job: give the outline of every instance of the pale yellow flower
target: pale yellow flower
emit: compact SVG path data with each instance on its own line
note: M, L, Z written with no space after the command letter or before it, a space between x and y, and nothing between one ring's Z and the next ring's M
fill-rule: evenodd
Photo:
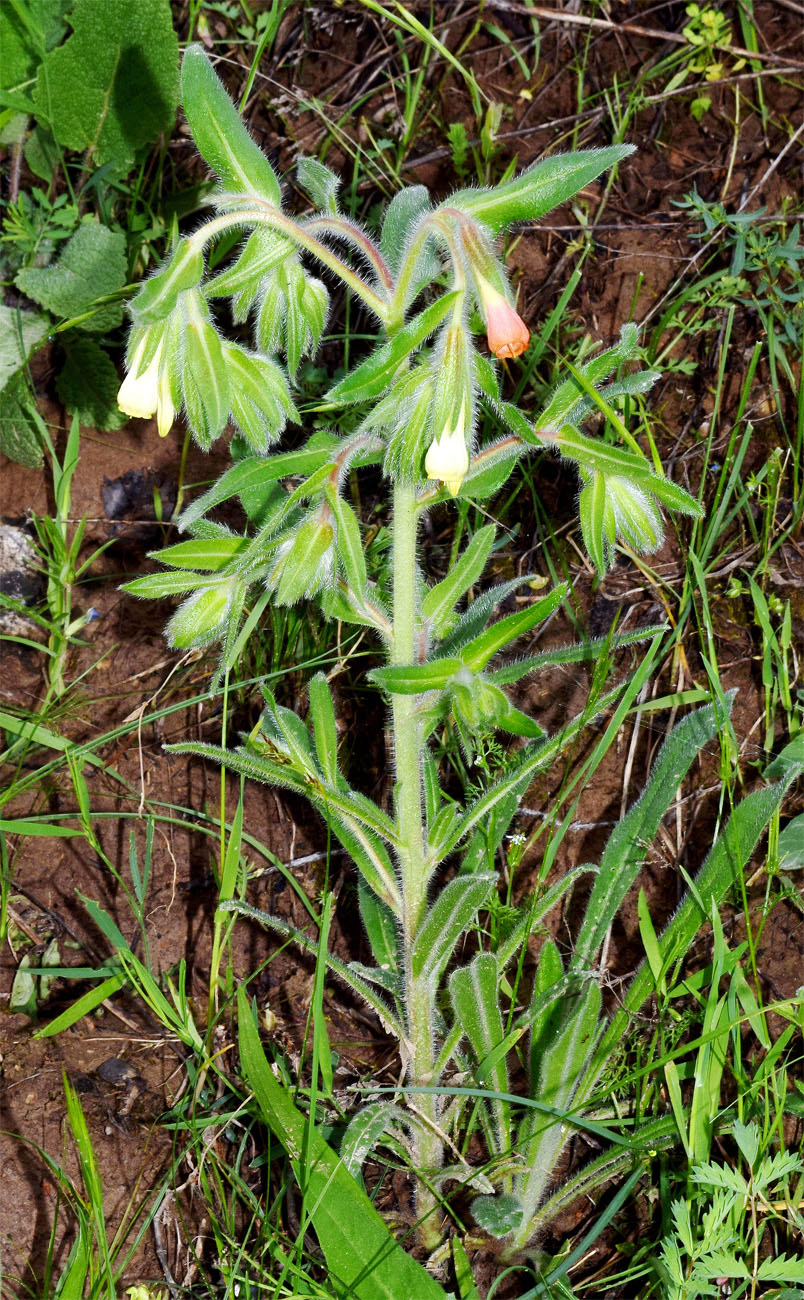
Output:
M429 479L442 481L453 496L457 495L469 468L470 458L465 436L465 419L463 408L454 427L447 429L431 445L425 457L425 468Z

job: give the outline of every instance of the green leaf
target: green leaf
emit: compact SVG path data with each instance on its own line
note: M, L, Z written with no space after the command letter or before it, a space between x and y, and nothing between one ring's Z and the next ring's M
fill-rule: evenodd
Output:
M416 978L432 975L442 969L462 933L471 926L497 879L496 875L486 873L470 876L458 876L444 886L430 907L415 937L411 957L412 970Z
M321 769L328 781L333 785L337 785L339 780L337 757L338 743L336 719L331 690L323 673L319 672L309 682L310 715L312 722L316 750Z
M485 1060L503 1042L504 1033L499 1001L499 975L496 957L490 953L478 953L468 966L461 967L454 971L449 980L449 992L456 1024L460 1025L469 1042L478 1066L475 1076L479 1084L486 1084L497 1093L507 1093L509 1089L509 1078L505 1055L499 1056L494 1065L484 1067ZM510 1144L510 1105L497 1098L488 1101L492 1116L498 1153L507 1152Z
M420 185L405 188L396 194L386 209L380 239L380 250L393 276L397 275L408 244L408 238L413 226L430 208L430 199L429 192L425 186Z
M78 418L80 424L97 430L112 431L122 427L127 418L117 405L117 395L120 385L119 375L108 353L93 340L74 335L68 331L63 341L65 352L65 364L56 381L57 394L67 410Z
M228 191L256 195L279 207L281 203L281 192L278 179L266 156L253 140L215 72L202 45L194 44L187 48L182 61L181 76L182 104L198 150Z
M297 162L296 169L297 181L317 208L324 209L333 214L337 212L337 196L341 183L340 177L324 164L314 157L301 156Z
M155 324L170 314L176 306L181 292L198 287L204 273L204 258L202 249L185 239L180 239L165 264L144 283L130 304L130 309L137 325Z
M659 825L685 776L701 749L716 736L722 721L715 706L709 705L688 715L679 722L664 742L653 767L649 781L643 793L612 832L607 843L575 946L573 965L576 970L582 970L592 963L611 923L635 877L657 832Z
M18 87L34 77L41 56L59 43L66 29L65 17L72 0L25 0L25 3L16 6L12 3L0 5L0 48L2 55L0 62L0 88Z
M60 319L71 319L91 313L90 318L80 322L79 328L88 332L106 333L120 325L123 319L123 302L100 305L93 311L96 299L119 292L126 283L126 265L125 238L122 232L114 231L92 219L82 221L77 231L64 246L56 262L44 268L32 267L19 271L14 282L21 291Z
M0 451L11 460L30 468L36 468L41 465L43 456L42 443L37 427L35 401L24 374L18 373L10 380L0 394ZM6 310L0 306L0 312Z
M243 1073L267 1123L288 1154L327 1263L328 1283L337 1294L367 1300L448 1300L442 1288L393 1238L368 1197L346 1167L304 1115L298 1111L286 1089L275 1079L264 1054L244 988L238 989L238 1037Z
M608 569L610 551L615 539L614 515L607 497L605 476L596 472L582 490L579 499L579 516L584 545L599 575L605 575Z
M367 573L365 556L358 518L355 512L334 488L328 485L326 495L332 509L336 521L335 538L336 548L346 580L356 597L363 597L367 583Z
M47 333L50 323L47 317L17 308L12 308L0 305L0 389L5 388L9 381L24 365L31 352Z
M523 1211L522 1205L518 1198L510 1194L501 1193L495 1196L486 1195L477 1197L471 1203L470 1210L477 1225L492 1237L501 1238L513 1231L521 1224Z
M195 318L190 321L185 329L182 374L183 395L189 423L204 450L222 433L229 413L229 379L220 338L214 327L206 320Z
M725 828L718 837L694 882L695 890L686 894L681 904L659 938L659 949L662 961L666 963L669 954L686 952L699 929L710 917L709 910L713 904L717 907L749 861L759 839L773 813L779 808L788 786L786 781L751 793L738 804ZM592 1084L625 1032L630 1015L638 1011L653 991L653 975L644 962L625 992L622 1008L615 1013L601 1042L589 1072L589 1079Z
M617 145L604 148L579 151L548 158L536 164L515 178L493 189L481 190L463 190L451 195L444 206L457 207L470 214L496 234L514 222L537 219L564 202L594 180L605 170L635 151L633 145Z
M138 150L173 128L178 96L178 41L173 26L169 0L76 0L69 17L74 32L62 46L49 52L40 69L34 96L38 119L47 121L58 143L66 148L89 152L95 164L131 162Z
M391 341L377 349L364 361L327 392L326 401L332 404L345 404L365 401L377 397L389 387L399 367L438 327L454 304L459 293L456 291L444 294L395 334Z
M373 670L367 675L390 694L415 695L434 690L444 689L456 672L460 671L462 664L461 660L454 658L443 658L429 661L425 663L406 666L389 666Z
M175 568L218 571L235 558L249 545L248 538L232 536L195 540L182 542L152 553L160 562Z
M185 531L213 507L233 497L261 491L283 478L294 476L307 476L331 460L333 450L337 445L337 440L327 436L319 442L311 439L306 446L296 451L276 454L267 458L249 457L231 466L208 491L195 500L182 514L178 522L181 531Z
M340 1158L355 1179L359 1178L363 1163L387 1131L395 1124L403 1129L410 1124L410 1115L399 1106L391 1102L381 1101L365 1105L349 1122L340 1144Z
M121 585L121 589L139 598L158 599L181 594L210 585L210 578L208 574L201 575L180 570L171 572L150 574Z
M463 595L471 588L484 572L496 535L496 525L485 525L475 533L446 577L428 591L422 603L422 616L431 622L437 635L441 635L450 621L454 607Z
M369 887L363 878L358 878L358 898L361 917L369 940L374 957L381 969L395 973L398 965L398 933L397 922L393 912Z
M560 584L547 595L520 612L503 618L468 643L461 651L460 658L465 665L476 672L482 670L493 656L515 640L543 621L561 605L567 593L567 584Z
M259 227L249 235L238 258L228 267L206 284L204 291L207 298L224 296L245 295L238 303L237 320L245 319L264 277L290 256L296 256L296 245L284 235L269 228Z

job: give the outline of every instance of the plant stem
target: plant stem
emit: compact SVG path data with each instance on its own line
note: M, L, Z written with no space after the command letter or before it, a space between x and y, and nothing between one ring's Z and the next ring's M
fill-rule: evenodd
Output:
M408 1044L407 1081L412 1087L433 1085L436 1048L433 1011L433 991L429 978L413 975L411 957L413 945L427 908L427 881L421 761L421 725L417 716L417 697L398 694L392 696L396 776L395 815L399 844L402 902L402 958ZM394 543L393 564L394 583L392 663L397 666L414 663L417 626L417 598L418 570L416 558L417 506L414 488L408 483L396 483L394 490L393 538ZM443 1146L439 1133L439 1100L436 1094L424 1092L415 1102L427 1128L415 1130L413 1151L416 1168L432 1172L442 1166ZM421 1221L420 1236L425 1247L433 1249L440 1243L436 1197L421 1181L416 1192L417 1216Z
M189 242L200 248L220 233L235 226L266 226L286 235L298 245L311 253L349 287L379 319L385 326L389 319L389 312L382 298L324 244L309 233L301 226L272 205L251 195L248 200L254 204L253 208L245 207L212 219L189 237Z

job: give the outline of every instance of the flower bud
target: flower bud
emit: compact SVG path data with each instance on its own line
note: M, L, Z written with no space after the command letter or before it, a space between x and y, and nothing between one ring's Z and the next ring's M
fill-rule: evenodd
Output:
M457 496L464 478L468 472L470 460L465 433L465 410L462 406L453 427L448 426L431 445L425 457L425 468L429 479L442 481L447 487L452 496Z
M476 271L474 275L486 320L488 345L492 353L499 359L509 359L521 355L527 348L530 336L527 326L502 293L498 290L482 275Z

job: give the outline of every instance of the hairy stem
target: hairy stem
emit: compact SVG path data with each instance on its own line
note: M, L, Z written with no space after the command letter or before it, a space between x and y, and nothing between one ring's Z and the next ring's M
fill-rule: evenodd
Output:
M407 1035L410 1046L406 1080L412 1087L433 1085L436 1048L433 1008L433 992L429 979L414 976L411 963L412 946L427 909L427 874L421 763L421 726L416 714L416 696L392 695L396 774L395 814L399 846L402 899L402 951ZM413 486L399 482L394 488L393 555L394 590L392 664L403 665L414 662L417 627L417 594L418 572L416 558L417 506ZM439 1133L439 1099L434 1093L423 1093L416 1097L416 1107L428 1128L415 1130L414 1162L417 1168L435 1172L443 1162L443 1145ZM421 1242L432 1249L440 1241L436 1198L421 1182L417 1190L417 1214L421 1221Z
M344 262L322 242L277 208L255 196L249 196L249 202L255 205L232 211L211 220L190 236L190 242L200 247L223 231L236 226L266 226L286 235L300 247L309 252L332 272L365 303L384 325L389 322L389 311L383 299L377 294Z

